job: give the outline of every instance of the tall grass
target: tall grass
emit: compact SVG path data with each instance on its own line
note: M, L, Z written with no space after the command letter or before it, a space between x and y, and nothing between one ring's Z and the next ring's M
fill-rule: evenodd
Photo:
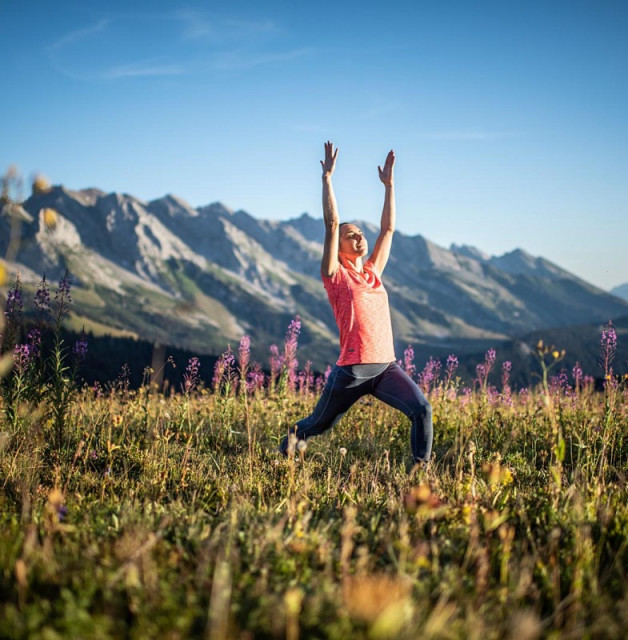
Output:
M4 398L0 443L0 637L13 638L93 637L328 638L623 638L628 624L628 522L627 457L628 397L625 384L608 367L605 392L595 392L591 384L548 375L536 389L511 391L506 375L500 391L489 385L487 368L496 362L489 352L473 387L462 387L451 358L443 373L431 363L430 374L412 372L430 396L434 411L435 457L427 470L412 469L407 418L368 396L356 404L330 433L295 447L294 455L285 460L276 453L277 444L294 422L312 410L317 398L308 375L295 373L295 352L277 366L271 386L258 384L260 367L248 363L246 341L237 352L219 361L212 389L198 386L198 363L191 362L181 392L165 396L148 383L137 391L118 384L107 390L73 387L69 377L62 378L70 398L64 410L61 442L45 395L11 410ZM540 371L560 361L554 349L538 345Z

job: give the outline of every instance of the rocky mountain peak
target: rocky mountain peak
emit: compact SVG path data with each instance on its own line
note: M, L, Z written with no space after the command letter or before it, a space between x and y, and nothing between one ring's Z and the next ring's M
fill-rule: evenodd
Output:
M324 227L322 219L305 214L288 221L259 220L242 209L235 212L218 201L196 209L172 193L147 203L128 194L106 193L96 189L77 191L57 187L28 199L23 205L33 221L23 223L20 247L14 265L25 273L59 275L68 268L85 292L76 299L88 301L78 311L85 320L141 333L144 337L183 345L200 351L238 339L244 331L267 345L281 341L292 313L302 315L305 353L320 365L332 360L337 347L337 329L319 277ZM444 248L421 236L407 236L398 230L385 278L393 311L393 325L399 344L438 344L444 350L468 349L537 329L579 322L602 321L628 313L628 303L588 285L558 266L519 249L491 259L477 249L467 246ZM46 228L40 213L43 207L54 207L60 215L55 229ZM0 217L0 251L6 251L10 233L8 218ZM358 221L373 248L378 226Z

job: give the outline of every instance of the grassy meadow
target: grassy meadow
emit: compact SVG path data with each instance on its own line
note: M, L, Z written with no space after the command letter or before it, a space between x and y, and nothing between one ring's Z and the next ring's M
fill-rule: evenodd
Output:
M296 638L445 639L624 638L628 627L628 454L628 393L625 381L612 374L612 328L602 338L602 360L607 379L602 393L580 372L560 372L561 353L551 346L537 345L540 380L535 389L511 390L505 363L500 386L489 384L489 369L497 369L495 352L488 352L473 384L464 387L455 373L455 358L417 373L409 351L403 364L427 392L434 410L434 458L426 469L411 468L408 418L370 397L359 401L330 433L291 448L286 460L275 449L290 425L313 410L322 380L295 370L297 327L290 327L283 353L276 352L269 377L247 362L247 343L243 340L238 354L226 353L217 366L212 386L199 385L198 364L191 360L181 389L163 394L149 383L132 390L122 377L106 388L80 386L75 375L83 347L52 340L50 351L22 348L36 339L18 343L16 304L9 294L5 333L0 447L0 638ZM51 305L61 321L64 291Z

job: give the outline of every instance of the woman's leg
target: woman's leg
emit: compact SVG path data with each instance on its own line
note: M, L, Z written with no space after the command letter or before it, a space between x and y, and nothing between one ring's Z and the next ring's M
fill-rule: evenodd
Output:
M321 434L335 425L349 408L362 396L370 392L367 385L369 380L359 381L340 367L335 366L329 376L328 380L320 398L312 414L298 422L291 430L300 441ZM288 448L288 436L286 436L278 449L286 456Z
M396 363L392 363L385 371L373 381L372 395L389 405L403 412L411 421L411 444L412 452L415 462L427 462L430 457L433 437L432 414L431 406L417 385Z

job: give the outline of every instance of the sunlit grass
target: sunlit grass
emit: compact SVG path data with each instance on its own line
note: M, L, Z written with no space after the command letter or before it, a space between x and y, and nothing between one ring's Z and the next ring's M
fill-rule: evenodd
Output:
M3 637L22 637L49 629L67 637L192 636L212 631L212 637L509 637L541 637L556 629L567 637L622 637L627 618L626 579L628 516L626 433L628 414L625 389L617 387L615 399L586 390L555 395L552 418L541 390L503 400L480 391L464 395L438 386L432 395L435 419L435 460L427 472L410 472L409 424L404 416L368 397L357 404L330 434L311 441L294 459L282 460L274 450L290 424L314 408L314 394L219 395L204 389L167 398L149 389L113 390L99 398L85 388L71 407L62 451L49 450L43 416L22 414L22 431L3 440L0 467L2 482L0 542L2 606L0 627ZM553 420L558 420L566 444L557 477Z
M497 356L489 349L470 387L456 376L457 359L452 354L444 365L432 359L417 375L410 347L402 364L428 394L434 413L434 460L425 470L412 467L408 418L372 398L362 398L330 433L297 445L286 460L276 448L293 423L313 410L322 382L295 368L299 318L288 327L284 351L272 351L270 380L250 358L250 340L243 338L236 353L228 350L219 360L211 389L199 387L198 360L190 359L180 391L163 394L147 382L135 391L121 378L107 387L76 389L74 373L86 346L79 341L72 349L61 340L60 324L70 305L69 281L63 279L52 303L43 279L35 298L38 311L53 310L54 337L50 354L33 331L20 343L21 290L17 281L8 298L2 348L14 369L3 373L0 430L0 638L208 637L213 638L517 638L623 638L628 624L628 454L628 389L611 368L617 337L611 325L602 332L603 393L578 369L552 376L564 353L539 341L536 349L541 383L532 390L511 390L509 363L503 363L499 390L488 381Z

